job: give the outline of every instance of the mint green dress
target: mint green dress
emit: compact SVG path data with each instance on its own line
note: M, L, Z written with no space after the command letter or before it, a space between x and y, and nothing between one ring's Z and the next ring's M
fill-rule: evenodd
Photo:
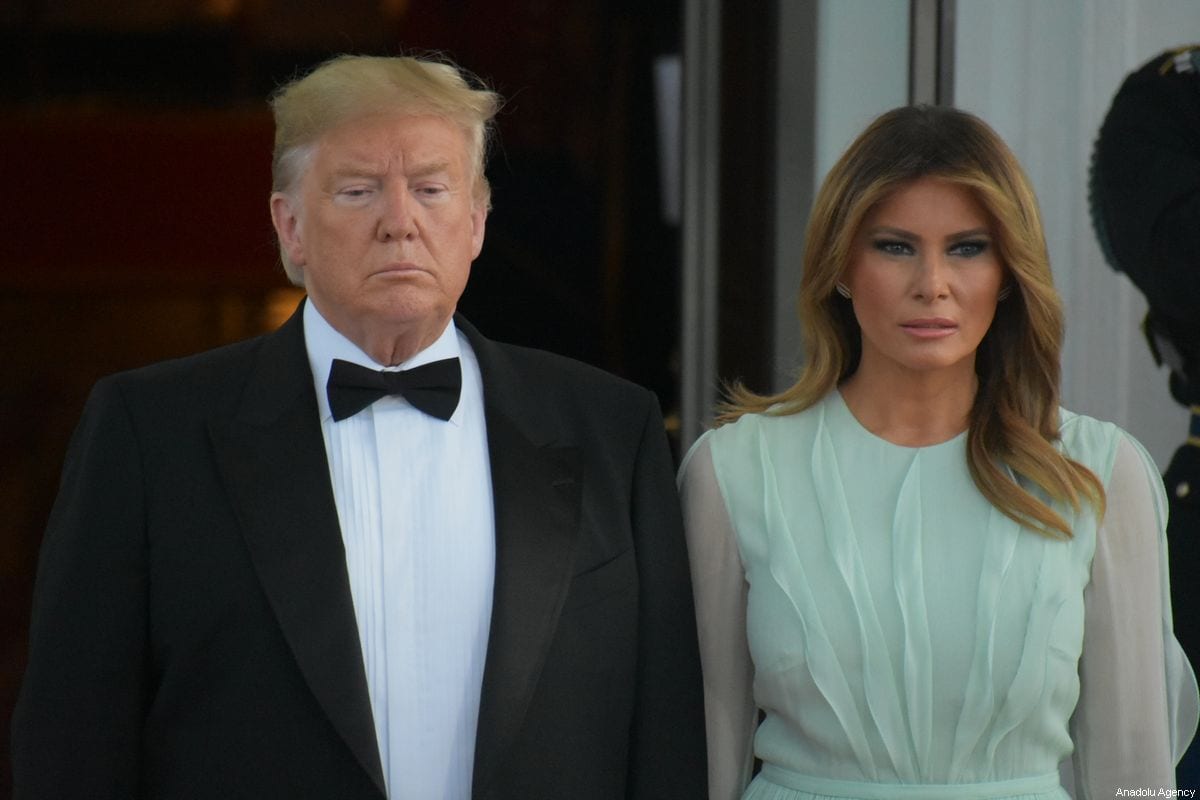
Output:
M996 510L975 488L966 465L965 433L935 446L912 448L893 445L862 428L836 391L815 407L790 417L751 415L704 435L680 472L705 670L713 799L820 800L831 798L1068 798L1061 776L1078 797L1113 797L1117 787L1173 786L1172 769L1196 724L1196 681L1170 631L1161 482L1151 462L1134 440L1112 424L1062 411L1061 449L1096 473L1109 489L1109 512L1100 526L1092 510L1056 506L1075 534L1068 542L1032 533ZM750 738L763 770L749 784ZM1114 484L1114 464L1121 458L1119 485Z

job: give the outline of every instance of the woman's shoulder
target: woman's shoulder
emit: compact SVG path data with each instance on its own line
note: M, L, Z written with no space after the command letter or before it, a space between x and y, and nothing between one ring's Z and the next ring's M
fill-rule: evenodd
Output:
M1127 435L1119 426L1114 423L1060 407L1059 412L1059 423L1060 435L1064 437L1083 437L1100 440L1114 438L1120 435Z
M1065 409L1060 407L1060 422L1059 426L1060 446L1065 455L1091 469L1107 484L1118 449L1124 441L1140 452L1144 450L1134 437L1115 423Z
M792 436L800 434L805 430L818 424L825 399L808 408L798 411L790 411L781 405L773 406L765 412L745 413L706 432L705 436L720 446L727 446L736 443L746 444L773 440L779 436Z
M794 413L780 407L774 407L762 413L746 413L706 432L696 444L709 452L718 474L757 474L765 464L774 464L781 460L790 462L794 454L808 452L815 438L823 413L824 400L809 408Z

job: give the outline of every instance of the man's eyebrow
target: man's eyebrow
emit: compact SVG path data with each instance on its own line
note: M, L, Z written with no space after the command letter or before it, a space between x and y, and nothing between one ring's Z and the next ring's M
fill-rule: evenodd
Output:
M440 173L449 171L450 167L450 161L446 159L416 165L411 169L406 171L409 178L423 178Z
M376 177L383 173L383 168L379 165L370 161L350 158L334 165L332 174L339 177Z
M330 174L338 179L353 178L377 178L383 175L388 171L386 167L376 162L351 157L339 163L334 164ZM451 163L450 159L441 159L415 165L410 169L406 170L406 176L409 180L426 178L450 171Z

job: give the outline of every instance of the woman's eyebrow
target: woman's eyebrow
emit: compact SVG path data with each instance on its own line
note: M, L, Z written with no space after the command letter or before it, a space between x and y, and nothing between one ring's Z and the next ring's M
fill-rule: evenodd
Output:
M953 240L982 236L991 237L991 232L989 228L985 227L977 227L954 233L947 238Z
M921 237L914 233L901 228L885 225L878 225L867 229L866 233L870 236L876 236L881 234L893 236L902 239L912 241L918 241Z

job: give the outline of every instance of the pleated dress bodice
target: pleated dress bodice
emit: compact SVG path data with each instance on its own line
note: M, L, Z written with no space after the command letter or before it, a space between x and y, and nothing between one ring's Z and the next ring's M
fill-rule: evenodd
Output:
M786 785L790 775L820 781L891 785L1012 784L1011 796L1065 797L1057 783L1057 765L1073 748L1067 725L1079 695L1078 666L1084 635L1084 593L1096 540L1096 521L1091 509L1056 508L1070 521L1075 536L1061 541L1026 530L994 508L976 489L966 464L966 433L932 447L910 448L892 444L865 430L835 391L812 409L790 416L749 415L710 434L713 465L733 526L748 585L747 636L754 667L753 697L766 716L753 742L766 776ZM1116 427L1063 411L1062 448L1106 481L1116 449Z

